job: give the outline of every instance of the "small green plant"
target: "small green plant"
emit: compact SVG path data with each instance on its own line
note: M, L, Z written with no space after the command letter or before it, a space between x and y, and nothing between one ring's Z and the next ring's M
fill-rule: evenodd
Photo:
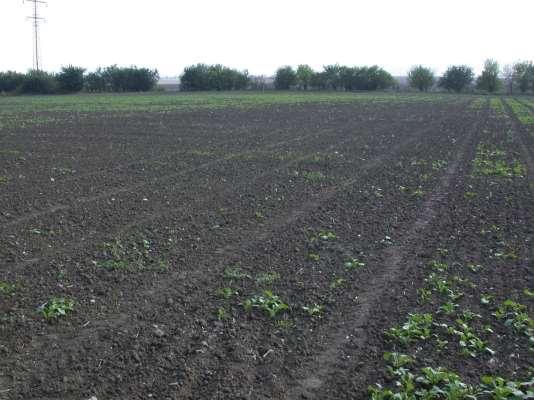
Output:
M330 289L336 289L345 285L346 281L345 279L341 278L337 278L331 282L329 286Z
M534 298L534 291L532 291L527 288L526 287L523 291L523 294L529 298L531 299Z
M16 291L16 285L7 282L1 281L0 282L0 294L5 295L11 295L15 293Z
M482 294L480 300L481 304L484 305L490 305L493 301L495 296L487 294Z
M237 295L238 295L238 292L235 290L229 287L223 287L225 288L221 288L216 291L216 294L220 297L227 300L231 298L232 296Z
M250 312L253 308L257 308L261 310L267 314L270 318L274 318L280 313L285 311L289 309L289 306L282 301L279 296L275 295L270 291L265 290L262 295L258 295L246 300L243 305L246 311Z
M429 268L430 268L434 271L442 273L448 270L448 265L445 263L434 260L433 260L428 263Z
M318 262L320 259L320 255L315 253L309 253L308 255L308 259L314 262Z
M303 174L302 175L306 181L310 183L314 183L322 181L326 179L326 177L322 172L318 171L305 171L301 173Z
M432 293L431 290L424 288L420 288L416 290L419 296L419 300L421 304L424 304L428 302L431 298Z
M423 197L425 193L421 187L419 187L413 191L412 194L415 197L419 198Z
M503 320L505 325L512 328L517 332L524 333L530 337L534 336L534 320L531 319L527 313L527 307L524 305L509 299L503 302L497 309L494 314L499 320Z
M448 163L447 162L446 160L433 160L432 163L432 168L435 170L439 170L446 167Z
M407 345L418 340L423 340L428 339L431 335L431 330L433 319L432 314L418 314L409 314L408 319L405 323L399 326L390 328L386 333L388 337L396 340L402 344Z
M359 269L365 266L365 263L362 262L355 258L351 258L344 263L345 268L346 268L349 270L354 270Z
M106 261L101 261L97 262L97 266L98 266L105 269L112 270L125 270L129 268L129 263L125 260L104 260Z
M481 379L483 389L482 394L489 396L492 400L525 399L529 399L534 398L534 392L532 389L534 382L519 382L507 381L501 377L483 376Z
M50 320L58 318L66 315L74 310L74 303L72 300L63 298L53 298L39 308L39 311L45 319Z
M314 317L321 317L323 314L324 310L324 306L316 304L314 304L310 306L303 306L302 308L309 316Z
M0 184L4 184L8 183L9 179L8 177L4 175L0 175Z
M453 315L455 311L457 307L458 309L458 304L457 304L450 301L445 303L439 308L439 310L440 312L446 315Z
M266 219L265 215L261 212L260 211L256 211L254 215L254 216L258 221L262 222Z
M280 274L277 272L263 272L265 273L260 273L256 278L256 282L260 285L271 285L276 281L280 279Z
M483 269L483 266L479 264L474 264L470 263L472 264L467 264L467 268L472 272L474 273L478 273L479 271Z
M329 241L337 239L337 235L333 232L329 231L319 231L319 232L311 236L309 240L312 243L319 241Z
M487 343L477 336L474 331L464 320L458 319L456 322L456 328L452 327L448 329L449 333L455 335L459 338L459 345L461 349L461 353L464 355L468 355L472 357L476 357L480 353L485 351L493 355L494 351L487 347Z
M465 199L470 200L476 198L478 194L476 192L468 191L464 194Z
M223 321L228 319L229 317L228 313L225 308L221 307L220 306L217 310L217 318L219 321Z
M241 268L238 266L230 266L226 268L225 269L223 275L224 279L231 280L238 280L247 279L245 278L251 279L250 275L243 272Z

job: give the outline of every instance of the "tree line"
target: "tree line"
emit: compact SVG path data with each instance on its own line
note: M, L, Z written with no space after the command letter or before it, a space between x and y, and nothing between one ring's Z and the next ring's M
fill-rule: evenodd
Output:
M153 89L159 79L158 71L146 68L130 67L118 67L114 65L104 68L99 68L93 72L87 73L84 68L73 66L62 67L59 73L54 74L43 71L32 70L25 74L9 71L0 73L0 92L27 94L60 94L75 93L84 90L91 92L134 92L147 91Z
M63 67L59 73L53 74L42 71L30 71L25 74L9 71L0 73L0 92L30 94L75 93L84 90L88 92L125 92L148 91L154 88L159 79L157 70L135 67L119 67L114 65L87 73L84 68L72 66ZM408 85L415 90L426 91L437 89L455 92L460 92L474 89L491 93L495 93L504 88L511 93L517 92L526 93L534 90L534 64L530 61L523 61L501 68L497 62L490 59L485 62L483 72L477 78L472 68L466 65L451 65L440 78L430 68L420 65L411 68L407 77ZM369 91L396 88L399 84L392 75L379 66L361 66L325 65L321 71L314 71L309 65L301 64L296 69L291 66L284 66L277 69L273 82L274 90L340 90L347 91L364 90ZM180 89L184 91L227 91L265 88L265 78L251 77L246 70L241 71L221 65L194 64L185 68L180 78Z
M491 93L497 92L504 87L510 93L517 91L524 93L530 91L534 91L534 64L530 61L526 61L518 62L512 65L507 65L501 70L499 65L495 60L489 59L485 62L483 72L475 79L475 75L473 69L467 65L450 66L443 75L438 80L431 69L420 65L412 68L408 74L408 82L411 87L421 91L427 91L436 86L448 91L461 92L467 89L472 88Z

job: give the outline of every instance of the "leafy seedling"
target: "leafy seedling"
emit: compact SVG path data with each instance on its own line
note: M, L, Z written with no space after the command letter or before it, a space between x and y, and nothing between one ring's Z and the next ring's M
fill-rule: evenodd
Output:
M246 300L243 305L245 310L249 312L254 308L258 308L267 314L270 318L274 318L280 313L285 311L289 309L289 306L282 301L279 296L275 295L270 291L265 290L262 295L258 295Z
M355 258L351 258L344 263L345 268L346 268L349 270L355 270L361 268L365 266L365 263L362 262Z
M52 320L61 317L65 316L74 310L74 303L72 300L63 298L53 298L38 308L38 310L41 314L47 320Z
M324 306L316 304L314 304L310 306L303 306L302 308L309 316L314 317L321 317L323 314L324 310Z

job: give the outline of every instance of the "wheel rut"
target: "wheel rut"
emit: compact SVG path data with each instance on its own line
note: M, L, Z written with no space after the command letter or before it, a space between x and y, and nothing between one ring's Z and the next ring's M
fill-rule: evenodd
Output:
M474 139L474 133L478 124L476 122L460 144L459 149L453 162L449 165L436 188L422 206L418 216L409 229L402 242L388 247L383 254L384 263L381 271L373 276L372 280L367 283L365 292L359 296L357 305L350 314L342 314L338 328L324 346L325 350L305 361L300 369L295 375L301 377L297 380L286 384L288 387L283 398L287 400L303 398L308 399L325 399L320 393L327 388L329 377L336 374L338 361L342 356L345 345L350 341L358 348L363 348L370 333L366 328L368 321L373 318L374 306L381 301L381 297L389 285L393 283L403 270L403 262L413 248L423 241L425 234L430 228L439 211L446 203L462 162L468 157L470 150L476 146ZM351 358L358 357L352 353Z

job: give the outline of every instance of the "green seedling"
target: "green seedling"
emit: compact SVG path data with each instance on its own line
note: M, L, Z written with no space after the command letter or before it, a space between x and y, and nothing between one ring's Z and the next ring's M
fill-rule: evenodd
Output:
M481 304L484 305L490 305L493 301L495 296L487 294L482 294L480 300Z
M482 270L483 266L478 264L468 264L467 267L471 272L476 273Z
M240 267L236 266L230 266L226 268L225 269L223 275L224 279L233 280L251 279L252 277L248 274L244 273Z
M309 253L308 255L308 259L314 262L318 262L320 259L320 255L315 253Z
M235 290L229 287L223 287L225 288L221 288L216 291L216 294L220 297L227 300L231 298L232 296L237 295L238 295L238 291Z
M221 307L220 306L217 310L217 318L219 321L223 321L228 319L229 317L228 313L225 308Z
M345 268L349 270L354 270L359 269L365 266L365 263L362 262L355 258L351 258L344 263Z
M271 285L276 281L280 279L280 274L277 272L267 272L263 273L260 273L256 278L256 282L260 285Z
M302 308L309 316L314 317L321 317L323 314L324 310L324 306L316 304L314 304L310 306L303 306Z
M529 298L531 299L534 298L534 291L532 291L527 288L526 287L523 291L523 294Z
M433 260L428 263L429 268L430 268L434 271L442 273L448 270L448 264L441 262L435 261L437 260Z
M407 355L399 353L393 352L386 352L383 356L384 360L389 364L386 367L387 371L390 376L400 376L406 372L405 366L413 364L414 360L413 358Z
M267 314L270 318L274 318L280 313L285 311L289 309L289 306L282 301L279 296L275 295L270 291L265 290L262 295L255 296L249 299L247 299L243 305L246 311L250 312L253 308L257 308L261 310Z
M446 160L435 160L433 161L432 162L432 168L435 170L439 170L446 167L448 163L447 162Z
M419 296L419 300L421 304L425 304L425 303L429 302L432 294L431 290L424 288L420 288L416 290Z
M337 235L333 232L329 231L319 231L318 233L310 237L310 242L315 242L320 240L323 241L329 241L337 239Z
M15 293L16 289L16 285L7 282L1 281L0 282L0 294L5 295L11 295Z
M494 351L487 347L487 343L477 336L473 330L464 320L458 319L456 322L456 328L451 327L450 326L448 330L450 334L456 335L459 339L459 345L461 349L461 353L464 355L468 355L474 358L480 353L485 351L491 354L494 354Z
M517 332L524 333L530 337L534 336L534 320L531 319L527 313L527 307L524 305L509 299L503 302L494 313L495 317L504 321L505 326L513 328Z
M476 198L478 194L476 192L468 191L464 194L465 199L470 200Z
M266 218L264 214L262 212L258 211L256 212L255 212L254 216L257 220L261 222L265 220Z
M0 177L0 184L4 184L8 183L9 179L10 178L4 175L3 175L1 176Z
M500 400L529 399L534 398L534 389L533 391L534 382L521 382L507 381L501 377L483 376L481 379L483 389L482 394L487 396L493 400Z
M408 319L405 323L397 327L390 328L386 333L388 337L396 340L402 344L407 345L418 340L425 340L429 338L431 334L431 328L433 319L431 314L409 314Z
M423 197L425 193L420 186L419 188L418 188L412 192L412 195L415 197L419 198Z
M329 288L332 289L336 289L345 285L346 281L346 280L342 278L338 278L336 279L330 283Z
M453 315L455 311L457 307L458 309L458 304L451 302L450 301L443 304L443 305L439 307L439 312L440 312L446 315Z
M50 320L65 316L74 310L74 303L72 300L63 298L53 298L41 306L38 310L45 319Z
M310 183L314 183L322 181L326 179L326 177L322 172L316 171L303 171L302 175L306 181Z

